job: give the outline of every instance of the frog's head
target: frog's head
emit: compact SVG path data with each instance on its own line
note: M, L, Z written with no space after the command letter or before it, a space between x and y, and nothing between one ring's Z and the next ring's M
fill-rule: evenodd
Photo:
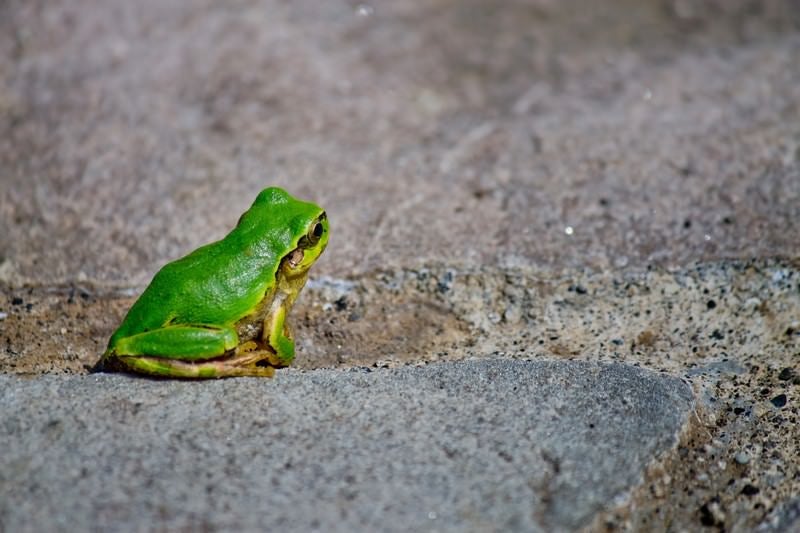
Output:
M304 274L323 252L328 242L329 230L329 225L326 214L323 210L318 216L314 218L306 228L305 232L299 239L296 246L290 253L285 256L281 267L285 275L290 278L296 276Z
M266 188L259 194L250 210L244 214L237 225L237 229L252 236L243 240L253 242L256 248L269 251L280 259L279 269L288 279L306 274L311 265L318 259L327 245L329 233L329 224L325 211L315 204L298 200L279 188Z

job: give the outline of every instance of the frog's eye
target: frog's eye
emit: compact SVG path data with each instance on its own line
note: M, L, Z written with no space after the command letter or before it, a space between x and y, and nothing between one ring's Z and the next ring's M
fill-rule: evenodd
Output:
M323 234L324 230L323 226L320 222L316 222L316 223L312 225L307 235L307 239L311 245L315 245L319 240Z

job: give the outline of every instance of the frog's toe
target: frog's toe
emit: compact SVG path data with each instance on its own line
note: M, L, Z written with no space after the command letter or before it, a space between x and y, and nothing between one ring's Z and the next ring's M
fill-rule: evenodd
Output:
M276 368L281 368L290 366L292 359L281 358L279 355L272 352L268 352L265 361L270 365Z
M237 347L236 352L237 354L242 353L255 351L258 348L258 344L254 341L247 341L242 343Z
M255 349L249 351L239 352L238 349L236 353L233 357L219 361L219 364L222 364L226 366L243 368L255 366L263 366L263 364L268 363L271 352L264 350L259 350Z
M262 366L257 363L256 363L245 366L233 365L227 365L221 364L214 369L213 377L273 377L275 373L275 368L271 366Z

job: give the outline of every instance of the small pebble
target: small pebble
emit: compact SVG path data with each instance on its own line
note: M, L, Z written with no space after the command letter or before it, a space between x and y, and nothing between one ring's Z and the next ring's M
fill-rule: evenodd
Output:
M735 460L738 464L745 465L749 463L750 459L750 457L748 453L741 451L735 455Z
M7 318L8 314L5 312L0 312L0 320Z
M752 496L759 493L760 491L761 490L757 487L751 484L746 484L741 491L741 493L747 496Z
M776 407L780 408L785 406L787 402L787 398L786 394L780 394L771 399L771 403Z

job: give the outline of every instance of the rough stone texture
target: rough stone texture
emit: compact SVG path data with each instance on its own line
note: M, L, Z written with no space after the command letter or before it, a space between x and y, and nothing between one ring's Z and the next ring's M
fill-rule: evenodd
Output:
M800 128L800 9L794 0L625 0L592 2L537 0L324 1L68 1L12 0L0 3L0 372L34 375L32 383L83 383L74 405L91 404L95 391L86 376L56 379L42 373L85 373L136 295L162 263L224 234L263 186L277 184L327 207L333 227L331 244L294 312L301 368L334 367L345 381L349 366L389 367L474 357L575 359L641 365L692 382L698 411L674 451L651 465L630 497L605 501L592 526L615 529L790 530L796 526L800 473ZM119 399L141 395L141 387L178 385L116 380ZM236 476L215 462L207 469L214 480ZM45 428L49 412L42 408L28 423ZM317 374L281 373L281 379L302 380ZM206 387L247 388L246 381ZM144 421L136 431L156 431Z
M498 360L464 362L394 370L285 372L274 380L229 380L207 383L149 381L121 376L46 377L32 380L0 376L0 399L4 412L0 426L0 524L7 531L119 530L146 524L148 529L279 530L283 531L426 530L568 531L587 524L596 512L637 484L651 459L673 447L693 405L691 389L680 380L624 365L559 362Z
M796 498L790 501L787 501L783 504L774 512L768 518L757 530L759 533L777 531L795 531L800 530L800 498Z
M389 366L411 362L449 360L490 353L522 358L538 355L563 358L586 358L607 361L629 361L699 379L706 365L727 359L733 371L761 363L764 352L771 353L771 364L779 369L795 364L800 334L800 261L753 260L703 264L668 272L658 269L599 274L576 271L560 277L544 276L538 271L481 267L470 271L441 266L383 272L342 281L325 277L311 279L293 312L298 344L297 366L305 369L346 365ZM75 285L67 288L20 288L0 293L0 309L7 310L0 331L6 331L6 350L0 353L0 371L19 373L81 373L96 362L107 340L134 300L129 291L112 291Z

